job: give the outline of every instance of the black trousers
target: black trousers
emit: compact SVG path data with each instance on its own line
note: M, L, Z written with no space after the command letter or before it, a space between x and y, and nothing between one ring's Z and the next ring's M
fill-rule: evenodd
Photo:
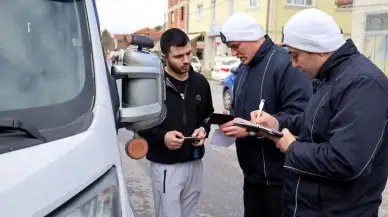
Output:
M268 186L264 184L256 183L251 183L244 179L244 190L243 194L244 204L244 217L282 217L282 186Z

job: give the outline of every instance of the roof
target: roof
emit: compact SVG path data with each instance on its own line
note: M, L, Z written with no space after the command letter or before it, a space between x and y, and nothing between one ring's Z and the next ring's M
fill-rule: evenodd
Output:
M133 33L133 34L137 34L142 35L149 37L154 41L159 41L161 36L163 33L164 32L160 31L147 27L142 29L141 29Z
M159 40L160 40L161 36L163 33L164 32L160 31L150 28L146 27L130 34L116 34L115 33L114 38L118 40L123 40L125 36L127 39L127 41L130 41L130 38L132 34L143 35L148 37L152 39L155 43L156 45Z

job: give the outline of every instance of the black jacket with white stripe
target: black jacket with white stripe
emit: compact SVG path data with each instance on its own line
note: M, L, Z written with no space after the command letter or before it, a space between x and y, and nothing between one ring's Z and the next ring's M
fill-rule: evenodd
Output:
M388 133L387 129L388 111L388 78L368 59L359 53L350 38L346 43L329 58L321 68L318 77L321 81L319 87L307 106L304 113L281 121L281 128L287 126L295 134L299 135L300 140L292 143L286 153L284 166L285 170L285 178L283 202L284 206L284 216L320 217L327 216L333 217L378 216L378 209L381 203L381 196L386 184L388 169Z
M265 99L264 111L279 117L285 117L303 112L304 109L312 95L312 83L308 77L297 69L292 67L291 61L291 57L284 48L275 45L267 35L266 39L248 65L240 65L238 69L233 89L233 93L234 97L232 114L246 120L250 120L250 112L259 109L260 100ZM247 182L281 186L283 179L283 168L284 156L270 139L259 139L255 136L243 138L236 139L236 145L238 160Z

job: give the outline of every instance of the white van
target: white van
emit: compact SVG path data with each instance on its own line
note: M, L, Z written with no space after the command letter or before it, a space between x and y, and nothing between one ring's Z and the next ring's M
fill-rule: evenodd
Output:
M132 43L140 47L123 58L127 66L113 66L110 76L101 46L97 12L94 0L14 0L0 3L0 26L8 27L0 35L0 216L9 217L30 217L53 216L80 217L129 217L134 216L128 197L121 164L117 136L118 128L123 127L135 131L151 127L162 122L165 117L165 108L163 104L165 98L163 72L159 57L140 49L153 47L153 42L142 36L134 37ZM118 89L122 89L122 103L119 98ZM118 79L122 81L122 87L115 84Z

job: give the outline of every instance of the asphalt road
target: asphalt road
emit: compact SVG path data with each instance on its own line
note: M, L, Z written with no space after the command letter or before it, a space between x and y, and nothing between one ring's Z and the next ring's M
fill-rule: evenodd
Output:
M209 139L206 143L206 153L203 160L204 170L204 187L199 206L198 217L239 217L243 216L242 187L243 180L241 170L238 164L234 145L227 148L217 147L209 144ZM154 216L153 211L153 199L150 179L149 176L149 164L146 159L138 160L132 160L124 154L124 148L123 143L133 136L132 132L124 130L120 130L119 135L120 147L122 151L122 161L130 200L135 211L138 217L150 217ZM222 112L222 85L218 82L210 81L214 106L216 112ZM388 187L383 194L383 202L380 208L379 217L388 217ZM211 135L215 128L213 127Z

